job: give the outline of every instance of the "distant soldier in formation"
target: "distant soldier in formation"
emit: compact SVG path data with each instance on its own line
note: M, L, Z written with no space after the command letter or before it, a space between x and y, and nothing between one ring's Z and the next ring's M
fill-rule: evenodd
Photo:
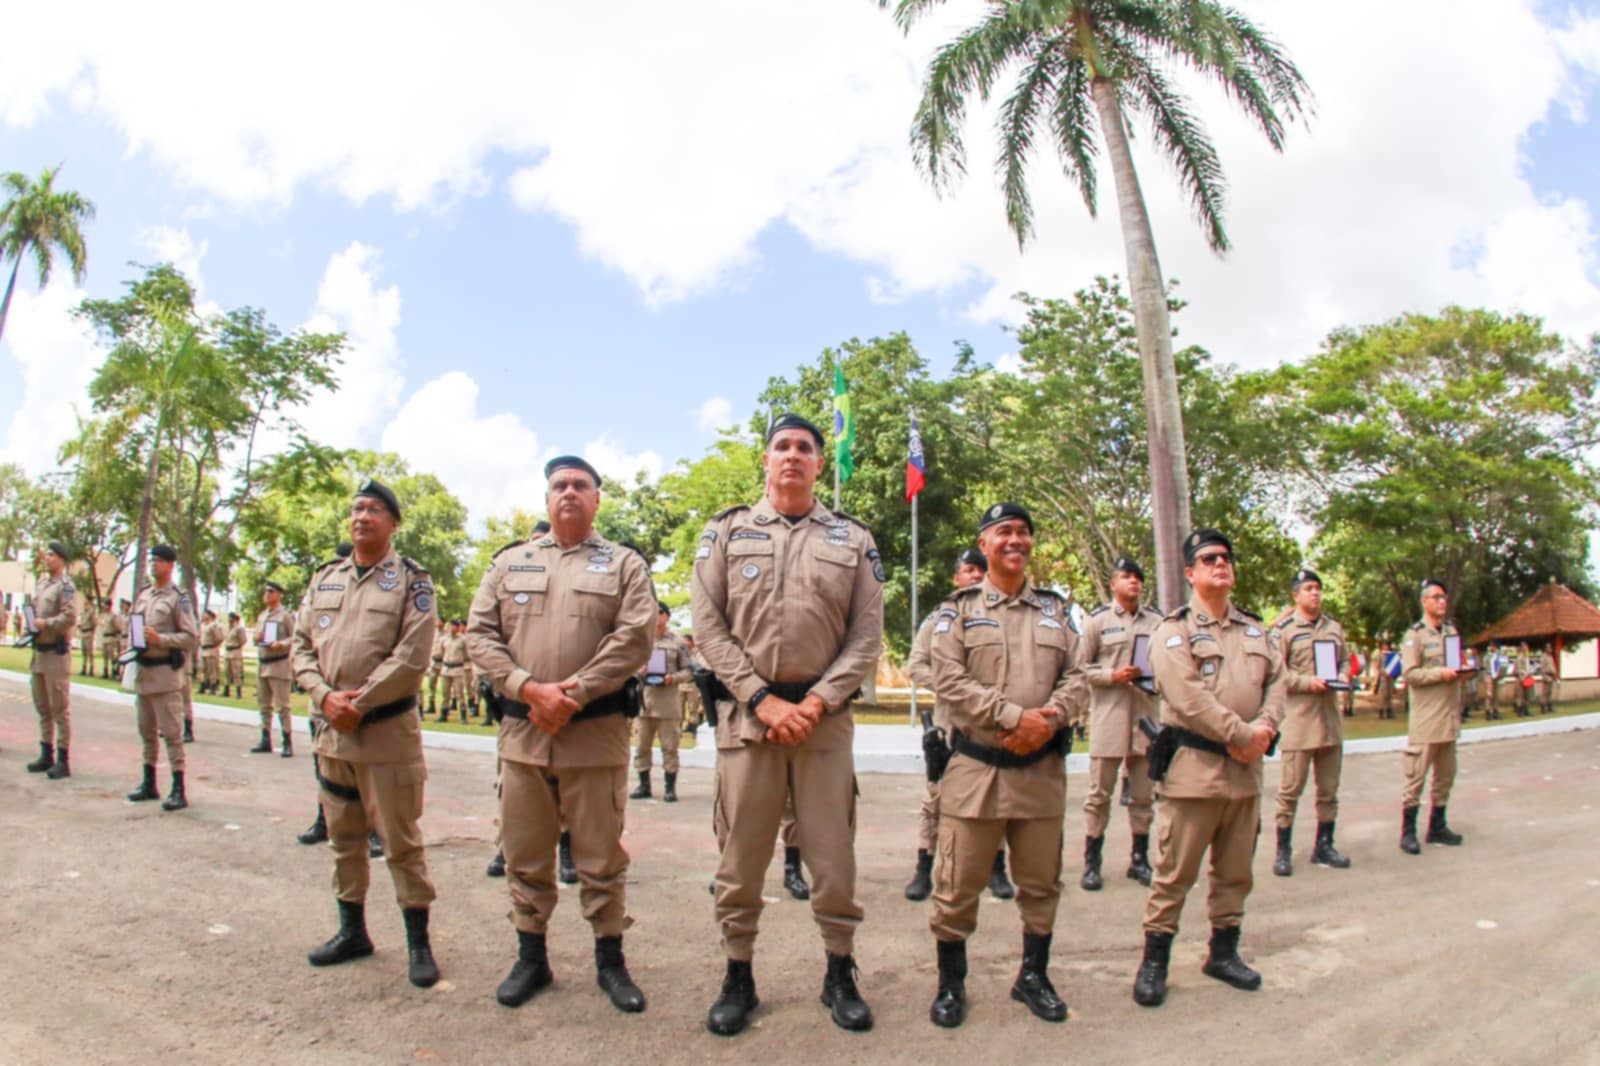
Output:
M1379 718L1392 720L1396 717L1394 707L1400 660L1399 652L1394 651L1390 642L1384 641L1378 654L1374 656L1374 663L1377 674L1377 692L1379 711Z
M95 658L95 641L98 625L98 618L94 599L80 597L82 608L79 612L76 625L80 655L80 676L89 677L94 676Z
M36 582L33 599L35 628L32 634L30 672L32 695L40 726L40 754L38 759L25 765L29 772L43 772L53 781L69 777L71 657L69 638L77 621L79 597L66 570L69 553L61 541L51 541L38 555L38 566L44 575Z
M638 787L630 794L629 799L651 799L651 744L658 740L661 749L664 781L663 802L677 803L676 785L679 768L682 709L681 684L692 680L689 653L684 640L669 629L670 608L662 602L658 605L654 647L641 675L644 684L642 712L636 723L637 737L634 766L639 778ZM648 671L658 658L665 673L651 675Z
M1550 649L1541 653L1539 670L1541 714L1554 714L1554 707L1560 678L1554 653Z
M1515 676L1515 713L1517 717L1531 717L1532 691L1536 683L1537 671L1533 656L1525 644L1519 647L1514 666Z
M234 698L243 699L244 659L244 648L248 640L248 633L242 623L241 616L236 612L230 612L228 616L228 625L224 643L226 674L226 680L222 694L226 698L231 692Z
M123 651L123 638L126 627L124 612L115 608L113 600L108 597L103 600L98 633L98 643L101 659L101 678L112 679L119 677L121 668L117 662Z
M450 639L450 625L441 621L432 649L429 668L426 681L427 691L427 703L424 712L437 714L439 708L438 693L440 677L442 672L445 647Z
M200 635L200 647L202 667L202 678L200 688L202 694L216 694L220 688L222 651L226 636L226 629L219 620L215 611L208 609L204 611Z
M465 723L466 715L467 640L464 620L455 620L450 623L449 633L445 641L442 668L442 674L445 684L445 698L437 719L442 722L448 720L451 711L459 708L461 720Z
M1462 639L1454 625L1447 620L1448 596L1443 583L1430 577L1422 582L1420 595L1423 618L1410 628L1401 647L1409 705L1408 737L1404 757L1401 849L1409 854L1420 854L1417 830L1420 796L1430 771L1432 775L1430 818L1425 842L1459 846L1464 839L1448 827L1446 810L1457 767L1457 740L1460 734L1459 703L1460 674L1445 664L1445 641Z
M137 708L138 727L142 743L143 777L141 785L126 797L131 803L159 799L155 780L159 755L158 737L165 745L173 779L169 796L162 804L163 811L175 811L188 807L185 779L186 757L183 745L185 669L198 644L198 628L189 596L172 582L178 553L169 545L156 545L149 550L152 581L139 592L132 614L142 620L146 648L138 653Z
M1500 709L1500 689L1508 667L1508 661L1498 644L1490 644L1483 659L1486 676L1484 680L1484 687L1486 695L1486 718L1491 720L1500 719L1502 715Z
M282 758L292 757L292 717L290 701L290 687L295 675L290 659L295 629L295 617L282 606L283 587L276 582L266 581L263 593L264 608L256 618L254 639L258 649L257 698L261 727L259 743L249 753L272 753L271 726L274 713L278 716L282 739Z
M193 652L185 658L182 670L182 680L181 693L183 709L183 728L182 737L184 744L195 742L194 725L193 692L193 680L196 670L196 665Z

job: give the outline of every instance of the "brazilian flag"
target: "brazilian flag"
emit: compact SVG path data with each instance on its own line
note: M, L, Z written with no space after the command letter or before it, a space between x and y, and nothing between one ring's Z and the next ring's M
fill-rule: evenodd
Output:
M841 481L848 481L854 470L852 452L855 439L855 422L847 383L841 367L836 364L834 374L833 402L835 443L835 458Z

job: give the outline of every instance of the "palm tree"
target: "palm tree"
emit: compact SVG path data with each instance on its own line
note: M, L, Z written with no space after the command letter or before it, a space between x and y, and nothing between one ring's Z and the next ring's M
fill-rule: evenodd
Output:
M990 0L985 18L940 49L930 64L911 131L914 159L938 192L947 191L966 171L962 130L969 96L987 101L1001 75L1014 70L1017 78L997 117L998 171L1003 187L1007 220L1021 248L1033 233L1033 211L1025 174L1038 137L1050 139L1066 177L1076 183L1091 215L1096 213L1098 134L1111 158L1143 370L1159 597L1164 610L1177 606L1183 595L1180 542L1190 525L1188 474L1166 293L1150 222L1129 147L1129 114L1144 118L1156 147L1171 161L1212 249L1220 255L1229 247L1222 219L1224 192L1223 170L1206 130L1170 77L1172 68L1193 72L1216 83L1281 152L1286 122L1303 117L1310 107L1310 89L1279 43L1241 14L1213 0ZM894 18L905 32L943 0L897 0Z
M86 269L86 249L79 225L94 218L95 209L90 201L71 190L56 191L52 184L61 169L59 165L42 170L37 181L31 184L23 173L12 172L0 177L0 187L7 193L7 200L0 207L0 258L11 258L14 262L0 311L0 337L3 335L21 263L31 250L36 265L41 289L48 283L53 267L56 248L65 253L75 282L82 284Z

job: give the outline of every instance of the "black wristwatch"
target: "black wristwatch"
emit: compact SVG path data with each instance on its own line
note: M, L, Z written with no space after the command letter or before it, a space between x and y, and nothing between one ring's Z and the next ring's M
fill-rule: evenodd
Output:
M769 687L763 686L755 692L749 700L747 704L748 709L753 713L761 702L771 694Z

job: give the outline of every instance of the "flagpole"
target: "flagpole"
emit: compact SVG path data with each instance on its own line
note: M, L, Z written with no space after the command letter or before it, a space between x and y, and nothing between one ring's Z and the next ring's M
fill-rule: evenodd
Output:
M915 643L920 617L918 609L918 497L914 495L911 502L911 604L910 621L912 642ZM917 708L917 687L913 678L911 685L910 712L910 724L915 725L918 717Z

